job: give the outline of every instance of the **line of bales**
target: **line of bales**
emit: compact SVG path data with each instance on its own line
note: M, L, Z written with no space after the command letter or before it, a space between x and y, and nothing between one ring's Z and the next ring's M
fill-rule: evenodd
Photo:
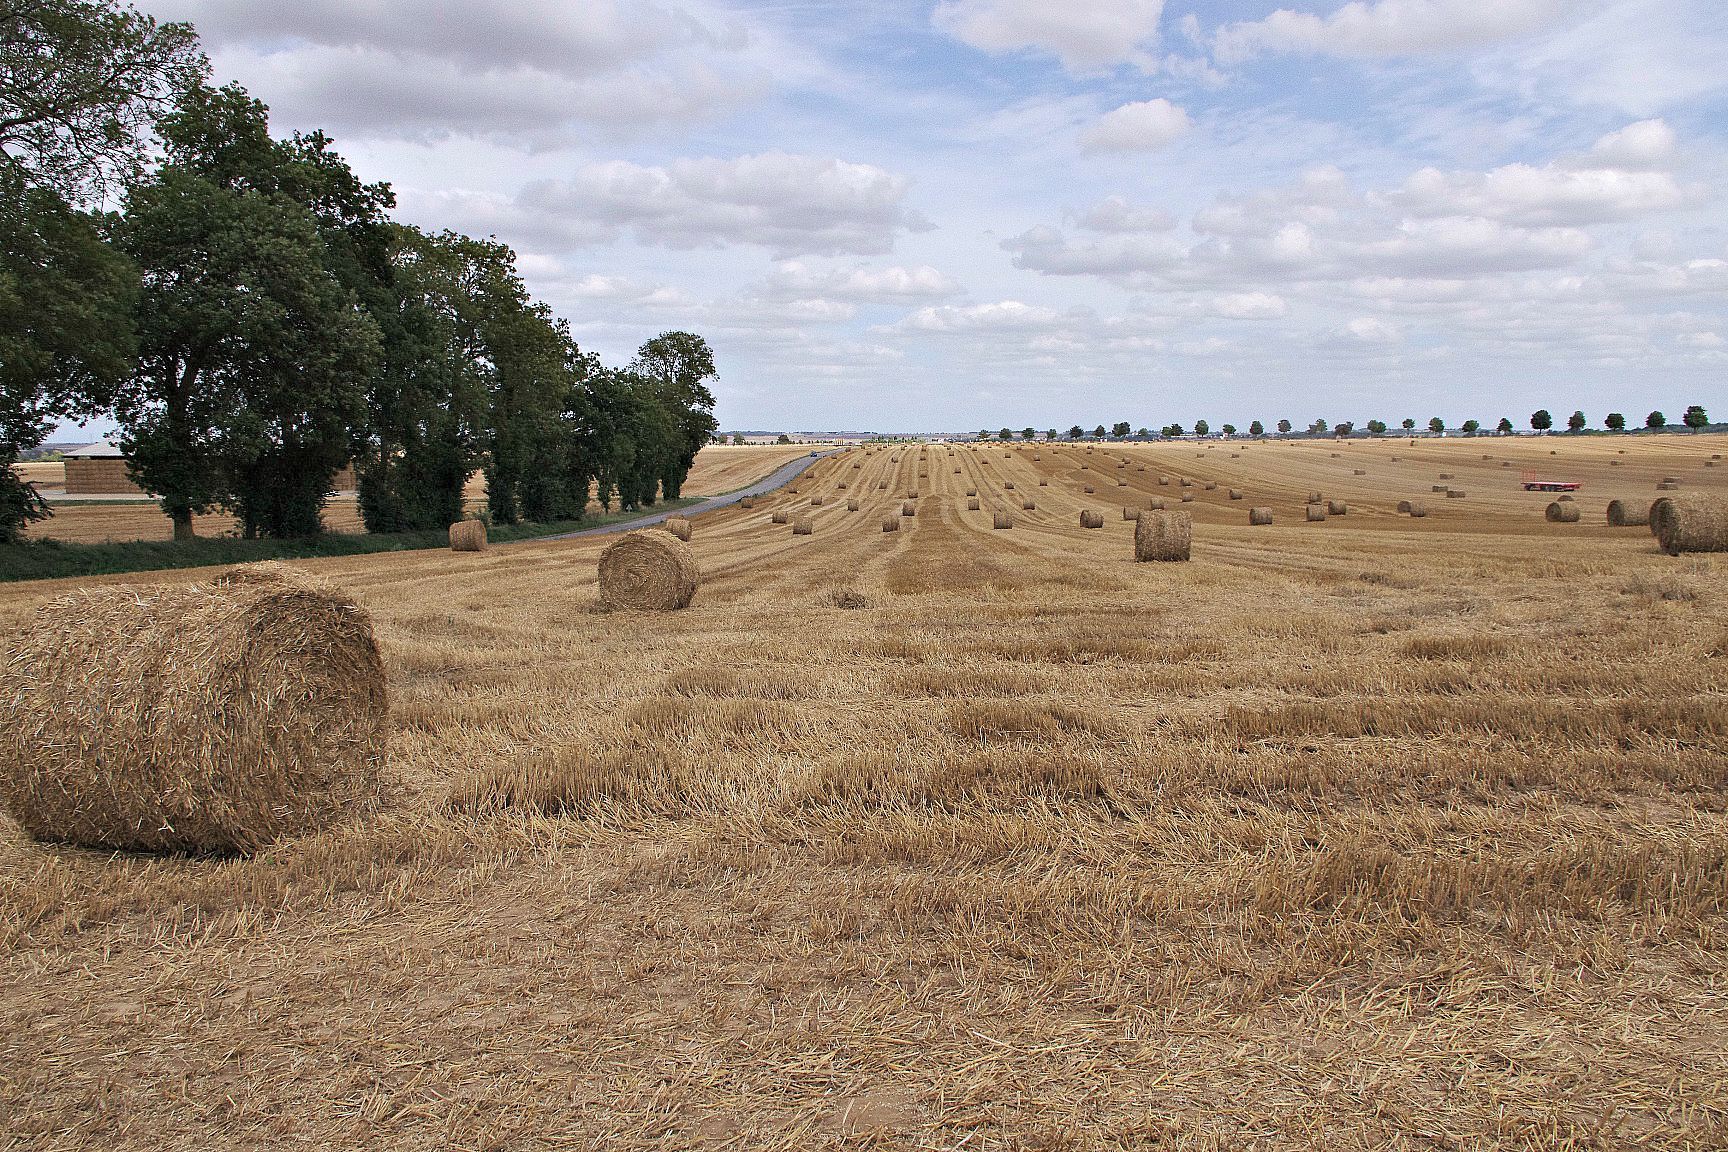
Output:
M234 568L204 583L101 587L74 592L43 607L33 627L12 644L0 677L0 697L8 709L0 743L0 791L15 820L37 839L108 849L248 854L371 808L379 803L388 719L388 693L383 662L369 613L351 595L289 564L267 562ZM626 532L604 549L596 567L599 597L610 610L678 610L691 604L701 581L688 518L672 517L661 531ZM1697 492L1660 497L1647 507L1618 499L1608 506L1610 524L1648 525L1666 552L1728 551L1728 500ZM1124 508L1122 517L1133 522L1136 561L1187 561L1191 556L1192 517L1154 497L1148 509ZM483 521L452 524L451 547L471 551L487 547ZM1310 492L1307 519L1346 514L1346 505ZM914 492L881 525L887 533L918 513ZM1549 519L1577 522L1576 501L1561 499L1548 506ZM1082 528L1102 528L1104 513L1088 507L1079 513ZM991 512L994 529L1013 528L1012 513L1000 508ZM794 534L813 533L808 515L791 520ZM1250 523L1270 523L1270 508L1253 507ZM968 510L982 510L977 488L970 488ZM1022 509L1036 509L1036 498L1024 496Z

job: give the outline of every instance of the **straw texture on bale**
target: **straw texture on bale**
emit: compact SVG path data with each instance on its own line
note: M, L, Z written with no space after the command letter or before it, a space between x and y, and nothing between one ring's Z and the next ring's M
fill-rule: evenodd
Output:
M1330 500L1326 502L1327 506L1327 511L1330 515L1339 516L1347 515L1348 510L1348 506L1346 502L1338 500Z
M1212 481L1207 481L1204 485L1204 491L1213 491L1217 489L1217 483Z
M1181 496L1181 502L1193 502L1196 498L1195 494L1190 491L1188 492L1183 492Z
M1306 502L1309 504L1317 504L1322 502L1324 498L1322 493L1315 491L1311 491Z
M1086 485L1083 490L1085 494L1095 494L1095 487L1091 485Z
M885 516L882 521L882 531L885 533L897 532L899 529L899 518L894 516Z
M1039 486L1048 486L1048 480L1042 477L1039 481Z
M1025 499L1022 504L1023 510L1030 511L1035 510L1036 504L1033 499Z
M1650 505L1640 501L1627 501L1615 499L1608 504L1606 512L1607 524L1617 527L1649 525L1650 521Z
M1325 505L1320 503L1311 503L1306 506L1305 513L1307 522L1321 522L1327 520L1327 509Z
M968 510L972 511L976 511L980 509L980 500L976 497L968 498Z
M1657 526L1657 538L1663 550L1671 555L1695 552L1728 552L1728 498L1695 492L1668 499Z
M465 552L476 552L485 550L488 546L487 529L484 521L469 517L451 524L449 530L449 545L452 551Z
M1555 501L1548 505L1545 512L1546 519L1551 522L1568 523L1575 523L1579 521L1581 513L1579 507L1574 503Z
M681 541L687 542L691 539L692 528L691 523L687 518L673 517L663 522L667 531Z
M1396 511L1400 514L1406 514L1410 512L1412 506L1412 502L1408 500L1400 500L1396 507Z
M846 507L848 512L855 512L860 510L860 502L855 499L848 499Z
M993 528L999 530L1011 529L1013 526L1013 519L1011 515L1004 511L998 511L993 514Z
M771 513L771 523L778 525L782 525L789 522L789 514L783 510L777 510Z
M1444 484L1435 484L1431 486L1431 492L1438 493L1443 493L1448 490L1448 486Z
M813 519L808 516L800 516L792 522L792 534L807 536L813 534Z
M884 490L888 488L888 483L886 480L878 481L877 488L880 490Z
M1153 511L1163 511L1166 507L1166 501L1161 498L1153 498L1148 501L1148 510Z
M824 497L820 496L811 496L809 503L811 507L821 507L824 503Z
M1134 553L1136 561L1187 561L1191 557L1192 519L1186 512L1148 512L1135 524Z
M700 578L698 565L688 545L669 534L639 531L623 535L602 551L598 565L598 585L601 602L614 609L664 611L682 609L694 598Z
M1242 490L1233 488L1228 491L1229 499L1233 501L1238 501L1244 499L1244 494Z
M756 501L754 497L745 497L740 500L741 509L749 510L755 507Z
M965 494L969 497L974 497L978 495L977 489L975 487L967 489Z
M1366 475L1366 469L1353 469L1353 475L1358 476Z
M1102 528L1104 521L1102 513L1093 509L1082 509L1079 514L1079 522L1082 527L1088 529Z
M1249 514L1249 525L1271 525L1273 521L1273 509L1265 506L1250 507Z
M386 733L387 695L383 668L369 615L338 589L280 564L269 570L239 571L203 585L118 585L78 592L42 607L28 633L13 644L0 669L0 701L5 701L0 744L0 792L15 819L37 839L114 849L250 853L285 837L315 831L375 804Z
M1407 511L1412 518L1423 518L1427 516L1427 509L1425 503L1418 501L1410 501Z
M1009 481L1004 481L1003 486L1004 490L1010 491L1014 490L1015 486L1013 482Z
M1159 485L1166 486L1170 484L1170 477L1167 475L1160 475L1158 479Z
M1447 499L1462 499L1467 497L1467 492L1460 490L1447 488L1446 495Z
M1139 519L1142 512L1138 509L1126 507L1122 509L1122 517L1124 521L1134 521Z
M917 513L915 502L907 501L902 503L901 515L905 517L915 517Z

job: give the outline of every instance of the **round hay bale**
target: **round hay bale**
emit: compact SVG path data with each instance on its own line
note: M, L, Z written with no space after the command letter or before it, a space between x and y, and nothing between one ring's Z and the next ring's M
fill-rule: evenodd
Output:
M1649 527L1652 536L1659 539L1663 521L1669 514L1674 499L1670 497L1660 497L1653 501L1649 510Z
M799 488L796 486L791 486L787 488L788 495L789 494L795 495L799 493Z
M1168 486L1170 483L1170 476L1161 474L1158 479L1158 484L1162 486Z
M663 611L682 609L693 600L700 578L698 565L687 544L665 533L638 531L622 535L602 552L598 565L599 596L603 603L612 609Z
M820 507L824 505L825 498L821 496L812 496L809 501L809 505L812 507Z
M1427 509L1425 503L1418 501L1409 501L1408 515L1414 518L1423 518L1427 516Z
M1153 498L1148 501L1148 511L1163 511L1166 507L1166 501L1161 498Z
M852 512L860 511L860 502L856 499L848 499L846 506L847 511Z
M1467 497L1467 493L1462 490L1451 489L1449 488L1445 494L1447 499L1462 499Z
M1228 496L1231 501L1238 501L1244 499L1244 494L1242 490L1233 488L1228 491Z
M789 514L784 510L775 510L771 515L771 523L777 525L783 525L789 523Z
M484 521L474 518L467 518L451 524L449 528L449 546L452 551L463 552L477 552L486 550L488 546L487 527Z
M740 501L740 507L746 510L755 508L756 501L754 497L743 497Z
M1580 508L1574 503L1555 501L1548 505L1545 511L1545 517L1547 521L1561 523L1577 523L1580 519Z
M1022 508L1028 511L1035 510L1036 506L1035 500L1029 498L1024 500L1023 499Z
M977 488L967 488L965 495L969 497L974 497L978 495Z
M1562 494L1556 498L1561 502L1572 502L1575 498L1572 494L1568 493L1569 494Z
M1125 507L1122 510L1122 517L1124 521L1134 521L1139 519L1142 512L1138 509Z
M1439 473L1439 479L1444 480L1450 480L1455 478L1454 474L1448 473Z
M6 702L0 744L0 797L25 831L41 840L128 851L250 853L285 837L316 831L375 803L384 756L388 705L385 676L370 617L344 592L283 565L284 572L232 572L207 584L117 585L78 592L45 605L0 665L0 700Z
M1134 545L1135 560L1139 562L1178 562L1190 560L1193 521L1187 512L1170 512L1148 512L1136 522Z
M1181 502L1193 502L1196 498L1196 494L1191 491L1186 491L1182 493L1180 498Z
M898 517L892 516L887 516L882 519L881 526L883 532L888 533L897 532L899 529L900 521Z
M1657 539L1663 550L1671 555L1695 552L1728 552L1728 500L1720 496L1698 493L1689 493L1670 499L1661 519Z
M1012 529L1013 525L1013 518L1008 512L1002 511L993 512L993 529L1000 530Z
M1012 491L1015 487L1014 483L1010 481L1005 481L1003 485L1004 491Z
M1103 527L1104 518L1101 512L1090 509L1082 509L1079 515L1079 522L1082 527L1088 529L1099 529Z
M1400 500L1396 507L1396 511L1400 514L1405 514L1410 513L1412 502L1408 500Z
M877 486L878 490L884 490L888 488L888 483L885 479L878 482Z
M1039 486L1048 486L1048 480L1045 478L1040 478L1039 482Z
M1642 526L1650 524L1650 504L1636 501L1631 502L1615 499L1608 504L1606 512L1607 525L1616 527Z
M1180 486L1184 488L1192 487L1194 485L1194 481L1190 478L1186 477L1180 477Z
M957 475L962 474L962 469L958 467L953 469L953 474Z
M1216 482L1212 481L1206 481L1203 487L1205 491L1215 491L1218 486Z
M1118 479L1118 485L1123 487L1128 486L1128 481L1125 479Z
M1329 515L1338 516L1346 515L1348 511L1348 507L1346 502L1338 500L1329 500L1327 503L1327 511Z
M692 527L691 523L687 518L675 517L665 520L663 524L666 530L681 541L687 542L691 539Z
M1095 487L1091 485L1087 485L1083 487L1084 494L1095 494Z
M1448 490L1448 485L1442 484L1431 485L1431 492L1438 493L1443 493Z
M1254 526L1264 526L1273 524L1273 508L1265 506L1256 506L1249 509L1249 525Z
M800 516L792 522L792 534L802 536L813 535L813 519L808 516Z
M980 501L977 497L973 497L968 500L968 510L972 511L976 511L980 509Z
M902 503L901 512L902 517L915 517L917 514L916 504L910 500Z
M1353 469L1353 476L1361 476L1366 475L1366 469Z
M1307 522L1324 522L1327 518L1327 507L1321 503L1309 503L1304 510Z

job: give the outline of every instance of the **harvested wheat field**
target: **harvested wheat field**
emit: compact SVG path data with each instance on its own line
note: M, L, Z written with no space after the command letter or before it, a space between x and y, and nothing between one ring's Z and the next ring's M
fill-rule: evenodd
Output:
M0 823L0 1146L154 1149L308 1146L352 1148L1705 1148L1728 1141L1728 555L1663 555L1647 527L1608 528L1607 501L1650 498L1661 477L1728 499L1728 469L1703 469L1722 437L1070 447L855 449L820 462L788 492L698 518L689 547L702 584L688 608L610 612L594 583L605 538L309 562L371 615L391 700L379 809L243 857L150 856L43 845ZM1149 510L1161 474L1195 481L1189 562L1134 563L1134 519L1081 527L1085 478L1125 476L1112 502ZM1579 524L1545 521L1546 496L1517 487L1523 467L1582 481ZM17 631L71 582L0 588L0 626ZM1396 514L1446 472L1467 498L1430 500L1424 519ZM1316 490L1350 512L1307 524L1302 509ZM773 510L812 517L810 538L769 523ZM1229 489L1275 518L1251 529ZM880 530L914 489L919 513ZM1005 485L1039 492L1028 511Z

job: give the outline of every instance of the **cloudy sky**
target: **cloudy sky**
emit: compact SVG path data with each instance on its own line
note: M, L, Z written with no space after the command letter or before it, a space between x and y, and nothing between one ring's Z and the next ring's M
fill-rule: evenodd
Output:
M404 221L506 239L535 293L568 319L583 346L621 363L644 338L673 327L702 333L717 351L723 428L890 430L1272 420L1526 417L1535 408L1635 413L1700 402L1728 416L1728 6L1717 0L1264 0L863 0L852 2L353 0L145 0L147 11L197 25L220 81L238 81L271 106L276 130L324 128L365 178L392 182Z

